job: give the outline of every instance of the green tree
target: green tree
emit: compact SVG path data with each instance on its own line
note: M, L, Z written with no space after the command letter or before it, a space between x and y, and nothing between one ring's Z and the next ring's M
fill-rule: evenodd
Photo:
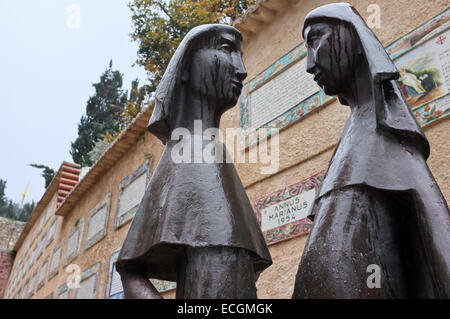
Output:
M0 216L5 218L14 219L15 217L16 208L13 202L6 197L5 193L7 181L0 179Z
M86 108L86 116L83 115L78 126L78 136L76 140L71 143L71 148L70 153L74 161L82 166L92 166L92 162L89 156L89 152L93 149L95 142L107 133L114 134L120 130L121 126L120 108L124 106L127 101L127 91L122 90L123 76L119 71L112 69L112 60L108 67L101 76L99 82L94 84L95 94L89 98Z
M101 134L101 138L97 139L92 149L88 153L91 162L94 163L103 153L116 138L128 125L143 109L144 101L149 97L149 93L146 86L139 87L139 83L138 79L131 82L131 88L129 97L127 101L123 107L116 105L112 105L112 107L116 108L120 115L120 130L113 133L107 132L105 134Z
M6 205L7 203L6 194L5 196L6 183L8 183L4 180L0 179L0 209Z
M45 187L46 189L54 177L55 175L55 171L49 167L45 165L39 164L29 164L29 166L34 167L40 169L44 170L43 171L41 175L44 178L45 182Z
M202 24L215 23L225 23L230 24L242 13L250 6L254 4L257 0L172 0L168 1L158 0L132 0L129 4L132 14L133 31L131 35L132 39L139 44L137 64L144 66L148 72L149 78L149 90L154 92L171 58L179 44L188 31L194 27Z
M29 219L35 207L35 203L32 199L32 203L26 202L20 211L16 219L20 221L27 222Z
M135 79L131 84L131 88L128 100L123 108L122 108L120 113L121 117L121 122L124 129L142 110L145 99L146 101L150 96L149 87L145 85L139 87L139 80Z
M21 209L19 204L14 202L6 197L5 192L7 181L0 179L0 217L4 217L9 219L22 221L27 222L35 206L35 202L33 201L30 203L25 203Z
M4 206L2 216L10 219L16 219L16 213L18 210L18 205L11 200L6 201L8 202L7 205Z

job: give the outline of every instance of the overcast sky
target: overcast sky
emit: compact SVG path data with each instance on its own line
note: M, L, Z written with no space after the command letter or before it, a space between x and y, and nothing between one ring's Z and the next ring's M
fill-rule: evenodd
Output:
M97 82L112 58L114 67L124 74L124 88L129 89L132 79L139 78L142 84L146 78L143 68L131 65L136 61L137 44L132 42L128 34L132 31L130 11L127 6L128 0L0 0L0 178L7 181L6 195L17 202L29 182L29 188L25 201L39 201L44 192L44 179L40 176L41 171L26 165L30 163L45 164L57 170L64 160L73 162L69 152L71 143L77 136L77 128L80 118L84 114L87 100L95 92L91 84Z

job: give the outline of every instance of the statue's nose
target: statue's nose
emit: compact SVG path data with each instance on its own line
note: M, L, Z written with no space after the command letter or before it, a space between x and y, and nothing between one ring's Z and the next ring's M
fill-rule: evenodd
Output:
M314 53L312 52L308 52L307 57L307 62L306 71L311 74L315 74L315 67L316 69L315 62Z
M237 58L237 63L235 67L236 67L236 76L238 80L242 82L247 76L247 72L241 57L239 56L238 60Z
M242 71L237 71L236 74L238 80L242 82L247 76L247 71L246 73L245 69Z

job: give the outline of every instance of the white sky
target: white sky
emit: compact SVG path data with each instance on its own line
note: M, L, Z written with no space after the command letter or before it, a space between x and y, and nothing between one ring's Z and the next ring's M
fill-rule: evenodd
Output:
M0 178L7 181L6 196L18 202L28 182L29 188L25 201L39 201L45 190L41 170L29 167L29 163L44 164L58 170L63 160L73 162L69 152L71 143L77 136L77 128L81 115L85 113L86 101L95 92L91 84L97 82L112 58L114 68L124 74L124 88L129 90L132 79L139 78L142 85L146 78L143 68L131 65L136 61L137 44L132 42L129 35L132 29L130 11L127 6L128 0L0 0ZM79 7L80 11L79 25L77 24L76 11Z

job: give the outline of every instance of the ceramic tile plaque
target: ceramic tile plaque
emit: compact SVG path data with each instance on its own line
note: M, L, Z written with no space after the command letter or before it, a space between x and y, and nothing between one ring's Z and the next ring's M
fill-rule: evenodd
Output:
M108 221L111 195L112 194L108 193L103 200L96 205L89 213L89 219L87 231L87 236L85 245L85 249L90 247L102 239L106 234L106 230Z
M117 228L123 225L132 219L143 196L150 176L151 161L147 161L130 175L125 178L119 185L119 193L115 221L115 227Z
M8 297L8 299L19 299L20 297L22 288L20 287L16 292L12 292Z
M320 91L320 87L313 81L313 75L306 73L306 59L304 58L292 64L282 72L249 93L250 120L250 127L254 128L258 128L276 118L298 104L314 94Z
M398 82L401 90L406 99L413 110L414 115L422 126L433 122L450 114L450 20L450 11L447 11L447 23L444 19L434 25L435 30L427 34L418 34L416 38L416 44L408 50L404 50L394 61L399 71L400 75ZM418 39L419 35L423 35L425 39Z
M81 276L80 287L76 291L76 299L96 299L97 293L97 288L98 274L100 267L100 262L85 270Z
M69 299L69 291L68 287L66 283L65 283L59 287L56 294L57 295L57 299Z
M53 214L53 211L55 207L56 199L56 197L57 199L56 194L52 199L47 209L45 216L45 220L44 224L46 224L49 219L50 219Z
M45 246L46 240L46 234L44 234L41 239L42 240L38 241L38 247L37 258L39 258L42 254Z
M163 292L171 290L176 289L176 282L167 281L163 280L154 279L150 279L150 280L155 287L159 292Z
M269 194L254 201L253 206L257 219L261 226L265 238L268 245L309 233L313 223L307 217L312 207L316 195L325 176L325 171L322 171L304 180Z
M96 276L91 276L91 277L87 279L80 283L80 286L78 294L77 299L95 299L96 285L96 280L97 280Z
M259 133L259 128L277 128L282 129L301 119L313 111L328 104L335 99L324 94L323 90L316 91L306 70L305 64L306 50L305 43L302 42L244 85L240 98L239 124L242 131L240 137L242 146L247 147L258 142L258 138L264 138L271 135L270 130L263 130L264 135ZM414 115L423 126L450 115L448 93L449 83L448 79L449 69L449 45L450 9L447 9L386 47L386 51L394 61L398 69L405 68L410 72L401 72L400 85L405 96L412 107Z
M106 298L109 299L124 299L124 295L123 290L121 279L119 274L116 270L115 266L115 262L116 262L120 251L116 251L112 256L110 262L108 280L109 281L107 287Z
M17 294L18 293L14 294L11 292L13 290L9 291L8 291L4 298L7 299L15 299L15 297Z
M54 293L53 292L51 293L45 297L43 298L46 299L53 299L54 297Z
M37 287L38 289L42 287L44 285L47 273L48 267L48 257L43 263L39 271L38 287Z
M35 292L38 278L37 269L32 275L30 279L29 289L28 294L30 298Z
M57 220L59 219L55 218L48 230L47 232L46 241L46 247L48 247L53 240L56 232L57 222Z
M19 296L21 292L20 288L16 293L12 293L12 289L9 293L6 298L7 299L16 299L18 295Z
M31 265L30 266L34 265L35 262L37 257L37 246L36 244L32 252L31 257L31 263L30 263Z
M26 258L24 264L22 273L24 274L27 273L27 272L29 268L30 262L30 258Z
M306 48L304 42L302 42L254 78L245 84L241 93L240 102L239 123L242 130L240 137L240 145L246 147L257 143L259 138L270 136L270 130L261 131L265 134L259 133L261 127L266 129L275 128L281 129L302 118L319 107L333 100L323 92L312 79L311 75L306 72Z
M26 299L27 297L28 285L26 282L25 285L21 288L21 292L19 297L17 298L22 299Z
M42 229L44 223L45 217L46 216L41 216L39 222L38 231L36 232L40 233Z
M9 299L20 299L22 294L22 287L18 287L20 288L14 293L14 292L11 294Z
M30 285L30 278L28 278L25 282L25 283L22 289L23 289L22 291L22 295L20 299L27 299L29 297Z
M125 219L124 217L128 215L134 214L139 203L143 196L145 191L146 180L146 176L147 175L143 174L138 177L132 182L130 184L123 188L121 195L120 202L121 205L118 214L120 220L123 223Z
M261 210L261 230L264 232L286 225L292 222L300 221L306 218L310 212L316 195L316 189L314 188L284 200L262 209Z
M27 252L30 245L30 241L29 236L25 242L23 249L24 252Z
M65 253L64 266L70 263L78 254L83 226L83 218L79 219L73 230L69 233L68 240Z
M55 275L56 275L59 269L59 265L61 257L61 253L62 249L61 248L61 244L54 249L54 250L50 263L49 275L49 279L50 279Z

